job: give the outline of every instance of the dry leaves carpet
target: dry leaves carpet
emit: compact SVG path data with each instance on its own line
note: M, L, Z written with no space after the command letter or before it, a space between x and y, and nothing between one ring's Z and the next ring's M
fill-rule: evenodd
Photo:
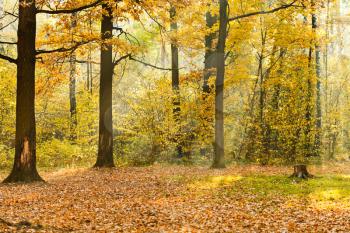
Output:
M321 177L305 182L296 181L288 178L292 168L264 167L253 166L233 167L219 171L198 167L185 167L175 166L167 167L156 166L147 168L121 168L110 170L74 169L42 174L47 182L27 185L0 185L0 232L350 232L350 204L349 200L350 170L346 167L322 167L312 168L311 172Z

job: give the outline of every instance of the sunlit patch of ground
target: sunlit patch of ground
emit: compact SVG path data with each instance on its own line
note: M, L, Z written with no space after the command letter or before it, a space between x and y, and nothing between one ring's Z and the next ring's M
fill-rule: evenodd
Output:
M223 170L214 170L202 167L158 166L143 168L126 168L107 170L77 169L67 169L41 173L47 182L28 185L0 185L0 232L288 232L305 232L350 231L350 169L341 164L328 167L311 167L310 171L318 177L305 181L289 179L292 169L287 167L234 166Z

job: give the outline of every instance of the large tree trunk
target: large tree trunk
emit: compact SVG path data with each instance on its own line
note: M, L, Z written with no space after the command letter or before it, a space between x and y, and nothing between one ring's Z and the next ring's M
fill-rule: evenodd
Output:
M77 139L77 113L76 92L76 64L75 62L76 58L76 54L73 52L70 57L70 80L69 85L70 105L70 139L74 141ZM73 29L75 28L77 23L76 20L76 15L74 14L73 13L71 21L72 20L71 24ZM75 35L72 35L72 41L74 36Z
M17 92L16 115L16 127L15 150L15 155L13 168L11 174L3 181L7 183L16 182L25 182L42 181L42 179L39 175L36 168L36 136L35 113L35 67L36 53L35 49L36 35L36 14L35 1L23 0L19 0L19 7L18 30L18 43L17 47L18 51L17 68Z
M114 66L113 63L113 56L112 45L106 43L102 44L101 51L101 65L100 88L100 98L99 129L99 140L97 161L94 167L114 167L113 154L113 135L112 112L112 83ZM101 27L101 36L104 41L112 38L113 24L112 9L106 4L102 5L103 10L108 13L103 15Z
M179 70L179 51L176 39L172 39L171 43L171 47L172 69L172 89L174 93L173 108L173 112L176 124L178 124L178 130L177 135L175 139L175 141L177 149L177 156L180 158L184 157L183 156L183 147L181 141L181 128L180 123L181 125L181 118L180 120L181 115L180 100L180 82L179 75L180 77ZM170 12L170 17L172 21L171 24L171 31L175 31L179 28L178 27L175 17L176 17L176 9L175 7L171 7Z
M224 90L225 64L225 50L227 33L228 17L227 13L228 9L228 4L227 0L220 0L220 15L219 38L217 48L217 75L216 82L215 105L215 141L214 145L215 151L214 159L212 167L215 168L225 168L224 151Z

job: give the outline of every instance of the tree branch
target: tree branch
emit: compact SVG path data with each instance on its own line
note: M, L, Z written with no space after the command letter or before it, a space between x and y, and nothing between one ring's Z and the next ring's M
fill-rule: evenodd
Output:
M273 13L277 12L281 10L286 9L290 7L295 6L294 3L298 2L296 1L298 0L294 0L294 1L288 4L283 5L279 7L270 10L264 11L266 10L261 11L253 12L241 15L235 17L229 18L229 21L234 21L236 20L245 18L257 15L261 15Z
M6 28L14 23L19 19L17 18L14 19L14 20L6 24L0 28L0 30L2 30Z
M0 55L0 59L5 60L11 63L16 64L17 64L17 59L12 58L8 56L1 54Z
M101 3L102 3L102 0L96 0L96 1L90 4L82 6L77 8L71 9L51 10L38 9L36 12L37 14L41 13L50 14L69 14L76 13L80 11L81 11L97 6Z
M15 45L18 43L16 42L12 42L0 41L0 44L11 45Z
M174 70L170 68L165 68L159 67L155 65L150 64L143 61L137 59L131 56L128 58L131 60L139 63L152 68L165 71L170 71Z
M131 54L126 54L128 55L125 55L114 61L113 64L114 66L118 65L121 61L126 59L129 58L131 59Z
M8 12L10 11L5 11L4 13L8 15L12 16L16 18L19 18L17 17L19 16L14 13Z
M51 50L38 50L36 51L36 55L42 54L46 54L60 52L58 53L65 52L70 52L70 51L72 52L79 48L81 46L86 44L90 42L93 42L91 41L84 41L82 42L77 43L73 46L68 48L63 47Z

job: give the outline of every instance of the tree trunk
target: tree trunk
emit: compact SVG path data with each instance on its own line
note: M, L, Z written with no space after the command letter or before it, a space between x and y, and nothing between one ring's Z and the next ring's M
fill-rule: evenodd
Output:
M307 166L302 164L300 165L295 165L294 168L294 172L291 177L299 178L302 179L306 179L314 177L314 176L309 173L307 169Z
M310 70L307 82L306 104L306 110L305 117L306 123L304 131L305 136L304 147L304 153L306 157L310 157L312 155L313 151L311 140L311 136L312 116L312 107L311 105L313 101L312 102L313 91L311 77L312 79L312 64L313 50L311 46L309 49L308 65Z
M16 115L15 155L13 168L10 175L4 180L5 183L20 182L27 182L42 181L42 179L39 175L36 168L36 136L35 113L35 73L36 53L35 49L36 35L36 14L35 1L21 0L19 1L18 30L18 43L17 48L18 52L17 65L17 92Z
M114 167L113 154L113 134L112 111L112 83L114 66L113 63L113 56L112 45L106 43L102 43L101 52L101 65L100 88L100 98L99 129L99 140L97 161L94 167ZM105 41L112 38L113 23L112 10L107 4L102 4L103 11L108 13L102 17L101 30L101 36L103 41Z
M317 77L316 86L316 125L315 146L315 153L318 157L320 155L321 139L322 118L321 96L321 63L320 58L321 60L320 53L320 46L319 46L317 41L316 40L315 49L315 58L316 68L315 66L316 72L316 79ZM312 14L312 27L316 36L317 32L318 24L317 19L318 21L316 13Z
M175 120L175 121L178 126L178 130L177 135L175 140L177 149L177 156L180 158L184 157L183 156L183 148L180 137L181 137L181 123L180 116L181 118L180 97L180 90L179 67L179 50L178 48L176 39L172 39L171 43L171 47L172 69L172 89L174 94L173 107L173 113ZM171 25L171 31L175 31L179 28L178 27L175 17L176 17L176 11L175 7L171 7L170 11Z
M227 33L228 17L227 12L228 8L228 4L227 0L220 0L220 15L219 38L217 48L217 76L216 81L215 104L215 141L214 145L215 153L212 168L225 168L224 151L224 90L225 64L225 50Z
M89 48L87 60L87 73L86 88L89 93L92 94L92 79L93 73L92 62L92 48L90 44L89 43ZM90 34L92 34L92 21L90 17L89 22L89 26Z
M70 80L69 85L70 105L70 139L74 141L77 139L77 114L76 93L76 62L75 64L76 56L74 52L73 52L70 57ZM77 22L76 21L76 16L74 13L71 18L72 22L71 22L73 31L76 26ZM72 42L73 40L74 35L72 33Z
M214 43L217 36L217 32L213 32L205 36L205 56L203 78L203 84L202 91L203 89L203 94L202 98L204 107L202 119L203 123L203 129L202 138L206 141L212 141L212 137L214 134L212 128L214 120L212 115L207 113L212 113L212 103L208 102L212 99L208 98L212 91L209 85L209 79L215 74L216 64L216 47ZM206 25L208 29L212 29L215 24L216 24L218 19L217 15L212 15L209 10L206 14ZM208 150L207 148L201 148L201 155L204 156L207 154Z
M266 45L266 39L267 35L265 30L261 29L261 50L259 55L259 59L258 76L260 80L259 83L259 122L261 133L261 138L262 150L263 156L260 163L263 165L267 165L270 159L270 137L271 131L268 123L265 118L265 113L264 115L266 105L265 100L266 102L266 97L265 82L268 77L270 73L270 72L269 68L264 74L264 61ZM274 53L276 49L274 46L273 49L273 53ZM269 63L273 64L274 62L272 57L272 62Z
M205 58L204 65L205 63L204 73L203 92L206 94L210 94L211 90L208 82L210 78L214 73L214 71L213 71L216 67L216 52L214 48L214 42L217 36L217 33L213 32L208 35L205 36ZM216 24L217 20L217 16L213 16L210 12L206 12L206 24L207 28L212 29L215 24Z

